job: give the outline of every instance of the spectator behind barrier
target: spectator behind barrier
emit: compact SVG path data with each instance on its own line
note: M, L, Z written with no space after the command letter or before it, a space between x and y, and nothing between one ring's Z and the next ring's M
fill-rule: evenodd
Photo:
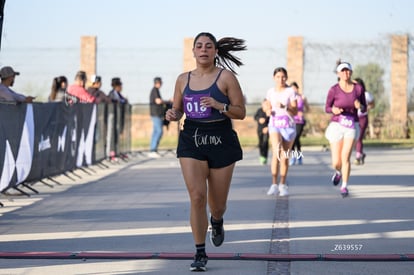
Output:
M162 81L161 77L154 77L154 85L150 93L149 99L150 101L150 113L151 119L153 123L153 128L150 145L150 152L149 156L154 158L161 157L158 153L158 147L163 134L163 130L164 120L166 109L166 105L169 104L170 109L172 106L170 101L164 101L161 96L160 89L162 85Z
M102 91L100 89L102 85L102 80L101 76L93 75L92 74L91 81L92 85L87 89L87 92L92 96L95 98L95 103L99 104L100 103L110 103L111 101L111 99Z
M78 103L93 103L95 102L95 98L89 94L85 88L86 80L87 80L86 73L83 71L78 71L78 72L75 77L75 81L74 84L70 85L68 88L67 93L72 96L76 98L76 101L72 103L80 102Z
M128 103L128 100L121 94L122 88L122 83L120 78L119 77L116 77L112 78L112 84L111 82L112 88L112 89L109 93L109 97L111 98L112 102L127 103Z
M17 103L24 103L22 102L31 103L35 98L36 97L29 96L25 96L21 94L15 92L11 89L8 87L12 87L14 83L15 77L15 76L20 74L19 72L15 72L13 68L9 66L5 66L0 69L0 76L1 80L0 87L0 102Z
M60 77L55 77L53 80L51 91L51 93L48 98L49 102L61 102L65 100L66 93L68 85L68 82L66 77L64 76L58 76Z

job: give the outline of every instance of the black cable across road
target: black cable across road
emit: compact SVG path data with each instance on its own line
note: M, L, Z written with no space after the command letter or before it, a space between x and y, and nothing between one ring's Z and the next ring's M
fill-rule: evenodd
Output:
M276 254L254 253L208 253L209 259L220 260L253 261L285 261L289 262L296 261L324 261L361 262L392 261L414 261L414 254ZM86 260L146 260L151 259L174 260L184 260L193 259L194 253L178 253L162 252L158 253L148 252L127 252L105 251L103 252L0 252L0 259L48 259L52 260L59 259L77 260L75 259Z

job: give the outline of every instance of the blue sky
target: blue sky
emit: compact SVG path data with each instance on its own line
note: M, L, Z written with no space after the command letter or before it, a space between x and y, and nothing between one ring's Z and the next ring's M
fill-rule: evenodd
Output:
M147 103L153 77L162 75L164 82L162 93L165 98L172 96L176 77L182 70L182 46L184 37L193 37L201 31L209 31L217 37L233 36L245 39L249 50L241 56L246 65L240 69L239 80L249 102L261 101L269 87L274 86L271 74L275 67L284 66L287 40L289 36L303 36L305 40L305 65L304 90L311 102L323 103L326 91L335 80L332 67L336 59L340 57L356 65L381 60L384 66L389 66L388 62L378 45L389 45L389 34L414 34L414 21L412 16L414 0L284 0L258 0L254 1L226 0L193 1L183 0L113 0L6 0L0 58L0 66L11 65L21 73L14 86L15 91L47 99L53 77L64 74L71 81L79 67L79 54L80 36L95 34L98 38L98 74L103 75L103 91L108 92L110 88L110 78L118 76L123 79L125 93L132 103ZM375 46L364 51L365 45ZM389 83L389 76L385 76L385 83ZM414 77L409 85L414 88ZM414 68L414 61L409 65Z
M245 38L250 46L273 46L286 41L288 36L301 35L315 41L349 40L348 39L364 40L390 33L412 33L414 25L412 14L414 7L414 1L408 0L283 0L261 0L251 1L229 0L192 1L182 0L119 0L115 1L101 0L72 0L68 1L44 0L6 0L2 45L6 47L64 47L78 45L80 35L97 35L101 47L181 47L183 37L191 37L201 31L210 31L218 37L229 35Z

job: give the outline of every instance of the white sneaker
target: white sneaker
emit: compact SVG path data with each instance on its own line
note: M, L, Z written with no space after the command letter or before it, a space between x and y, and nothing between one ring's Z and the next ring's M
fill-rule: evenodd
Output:
M148 155L149 158L160 158L161 156L156 152L149 152Z
M278 193L278 185L276 184L272 184L269 189L267 193L267 195L277 195Z
M279 195L282 196L288 196L288 186L285 184L279 184Z

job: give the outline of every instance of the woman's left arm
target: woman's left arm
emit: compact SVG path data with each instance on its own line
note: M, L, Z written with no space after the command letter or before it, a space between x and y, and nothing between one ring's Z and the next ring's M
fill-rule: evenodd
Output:
M289 101L288 105L287 106L287 110L291 116L295 116L297 114L298 110L297 105L297 101L295 97L292 97Z
M244 96L241 89L240 85L235 75L231 72L227 70L224 70L220 79L219 80L219 86L229 99L230 103L227 107L227 112L222 113L232 119L240 119L240 120L244 119L246 115L245 100ZM224 105L223 103L218 103L218 110L223 111Z

